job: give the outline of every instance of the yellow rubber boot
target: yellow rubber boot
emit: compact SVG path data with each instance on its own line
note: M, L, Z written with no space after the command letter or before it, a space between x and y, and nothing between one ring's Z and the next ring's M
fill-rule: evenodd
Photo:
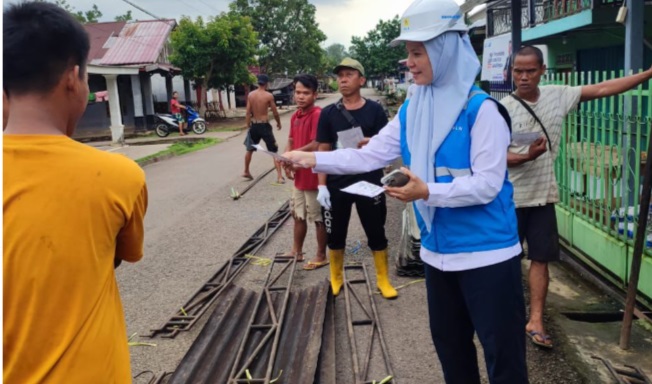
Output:
M343 268L344 250L329 250L329 257L331 277L331 285L334 297L338 295L343 285Z
M388 271L388 254L387 249L380 251L372 251L374 259L377 276L377 285L383 297L387 299L395 299L398 295L397 291L393 288L389 280Z

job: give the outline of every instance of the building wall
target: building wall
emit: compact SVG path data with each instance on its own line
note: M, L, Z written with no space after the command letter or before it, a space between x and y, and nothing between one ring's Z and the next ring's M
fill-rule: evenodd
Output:
M166 85L165 78L158 74L151 75L152 87L152 92L155 103L166 103L167 101ZM189 98L185 95L184 84L184 78L179 75L172 78L173 91L178 91L180 100L187 104ZM196 93L193 88L193 84L191 81L190 99L192 103L196 103L197 101Z
M110 135L110 121L109 106L107 101L102 102L89 103L79 122L74 137L83 137L94 136L100 134L106 134ZM89 74L88 84L90 92L98 92L107 90L106 81L104 77L100 75Z
M111 137L110 129L111 123L110 116L109 101L89 103L77 126L74 138ZM145 128L144 124L136 124L134 96L131 84L131 75L120 75L118 78L118 91L120 99L120 105L122 116L122 123L125 127L125 132L132 132L139 129L144 130ZM90 74L88 82L90 92L98 92L107 90L106 80L103 76Z

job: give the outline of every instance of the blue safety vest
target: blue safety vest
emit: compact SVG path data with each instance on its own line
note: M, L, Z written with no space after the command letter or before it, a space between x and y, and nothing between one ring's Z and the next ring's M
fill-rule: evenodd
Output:
M434 219L429 233L421 216L415 206L416 217L421 233L421 245L430 251L443 254L489 251L510 247L518 243L517 223L513 198L513 189L506 172L502 189L494 200L488 204L456 208L436 208ZM455 125L435 154L435 183L450 183L457 177L467 176L472 173L470 156L471 142L470 134L481 105L485 100L489 99L497 103L502 116L510 123L509 114L503 106L477 87L473 87L466 105L460 114ZM411 157L406 138L406 127L408 99L398 112L401 125L401 151L404 164L410 165Z

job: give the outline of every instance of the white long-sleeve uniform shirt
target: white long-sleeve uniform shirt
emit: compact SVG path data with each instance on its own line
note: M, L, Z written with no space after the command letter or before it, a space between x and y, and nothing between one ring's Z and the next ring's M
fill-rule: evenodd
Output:
M450 183L427 183L430 194L426 204L437 207L452 208L487 204L495 199L503 185L507 167L507 149L511 140L508 126L500 114L494 101L486 101L481 105L475 122L471 130L471 147L470 156L472 173L468 176L457 177ZM400 121L398 115L361 149L344 149L328 152L315 152L316 162L314 172L332 174L355 174L382 168L401 156L400 129ZM432 252L421 246L420 256L425 263L442 271L463 271L496 264L512 258L521 252L520 242L512 246L489 251L444 254Z

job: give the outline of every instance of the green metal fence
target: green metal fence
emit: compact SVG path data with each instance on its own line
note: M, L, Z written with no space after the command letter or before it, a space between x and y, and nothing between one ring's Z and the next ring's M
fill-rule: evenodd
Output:
M640 195L646 158L648 141L652 126L652 80L620 95L581 103L577 110L569 114L565 120L558 157L554 165L559 187L560 201L557 205L560 236L575 249L586 255L604 270L609 272L615 283L625 285L629 275L629 266L633 252L633 239L636 232ZM559 74L548 74L542 84L559 84L577 86L592 84L622 76L622 72L611 72ZM648 224L646 248L639 291L652 303L652 229L652 224ZM649 216L650 208L645 209Z
M545 2L542 4L544 12L544 22L565 17L585 10L593 8L593 0L551 0L553 1Z
M621 241L631 243L636 226L635 222L639 208L639 198L648 140L651 124L652 98L650 94L651 81L621 95L581 103L578 109L567 116L563 130L559 154L555 166L560 192L560 206L581 217ZM549 84L583 85L596 83L617 77L615 72L551 74L544 83ZM648 245L652 246L652 235Z

